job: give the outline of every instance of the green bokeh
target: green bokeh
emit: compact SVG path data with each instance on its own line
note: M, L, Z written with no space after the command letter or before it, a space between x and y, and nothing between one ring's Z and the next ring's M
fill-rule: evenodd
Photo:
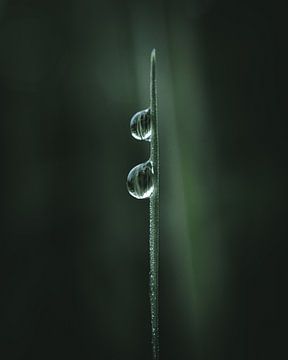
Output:
M193 1L122 1L110 0L38 1L0 1L0 116L2 186L0 250L1 282L0 358L4 360L63 359L151 360L148 285L148 202L134 200L126 191L126 176L133 166L148 159L148 147L130 137L129 120L132 115L149 104L149 58L152 47L157 49L161 165L160 330L160 353L163 360L229 360L285 358L285 291L287 280L285 239L286 141L284 108L285 32L280 17L281 9L263 2Z

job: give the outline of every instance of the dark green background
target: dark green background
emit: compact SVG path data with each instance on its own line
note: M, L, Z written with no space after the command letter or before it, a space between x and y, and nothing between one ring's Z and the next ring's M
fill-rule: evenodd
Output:
M131 139L129 128L129 117L149 104L149 59L152 48L157 48L161 166L160 340L162 360L255 360L287 358L287 308L286 193L287 134L285 130L287 101L286 21L277 2L196 0L192 1L66 0L1 1L0 6L0 104L1 168L0 317L0 360L92 359L111 360L151 360L148 290L148 202L134 200L126 191L126 177L131 167L148 159L148 145Z

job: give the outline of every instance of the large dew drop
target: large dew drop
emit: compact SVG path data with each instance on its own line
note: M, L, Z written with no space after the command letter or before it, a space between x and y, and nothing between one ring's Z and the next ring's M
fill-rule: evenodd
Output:
M149 198L153 192L154 188L154 178L153 167L151 161L140 164L134 167L129 173L127 179L127 187L130 194L134 197L138 199L142 199Z
M151 135L151 123L150 110L148 107L148 109L137 112L132 118L130 124L131 133L134 138L138 140L143 140L150 141Z

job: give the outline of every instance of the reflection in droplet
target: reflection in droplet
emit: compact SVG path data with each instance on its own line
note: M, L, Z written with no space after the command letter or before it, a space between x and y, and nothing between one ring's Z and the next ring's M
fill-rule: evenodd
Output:
M154 178L153 167L151 161L147 161L146 163L143 163L136 166L129 172L127 179L127 187L130 194L134 197L138 199L142 199L149 198L153 192L154 188Z
M151 123L150 110L148 107L148 109L137 112L132 118L130 124L131 133L134 138L138 140L143 140L150 141L151 135Z

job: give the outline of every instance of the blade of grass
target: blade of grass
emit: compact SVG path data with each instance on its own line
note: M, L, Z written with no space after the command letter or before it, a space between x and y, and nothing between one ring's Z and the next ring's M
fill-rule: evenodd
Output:
M154 190L150 198L150 236L149 240L150 262L150 299L151 315L152 337L153 360L159 360L159 320L158 297L159 287L158 283L159 261L159 188L159 152L158 129L157 106L156 72L156 52L154 48L151 54L150 83L150 102L151 120L152 132L151 136L150 159L153 165L155 181Z

